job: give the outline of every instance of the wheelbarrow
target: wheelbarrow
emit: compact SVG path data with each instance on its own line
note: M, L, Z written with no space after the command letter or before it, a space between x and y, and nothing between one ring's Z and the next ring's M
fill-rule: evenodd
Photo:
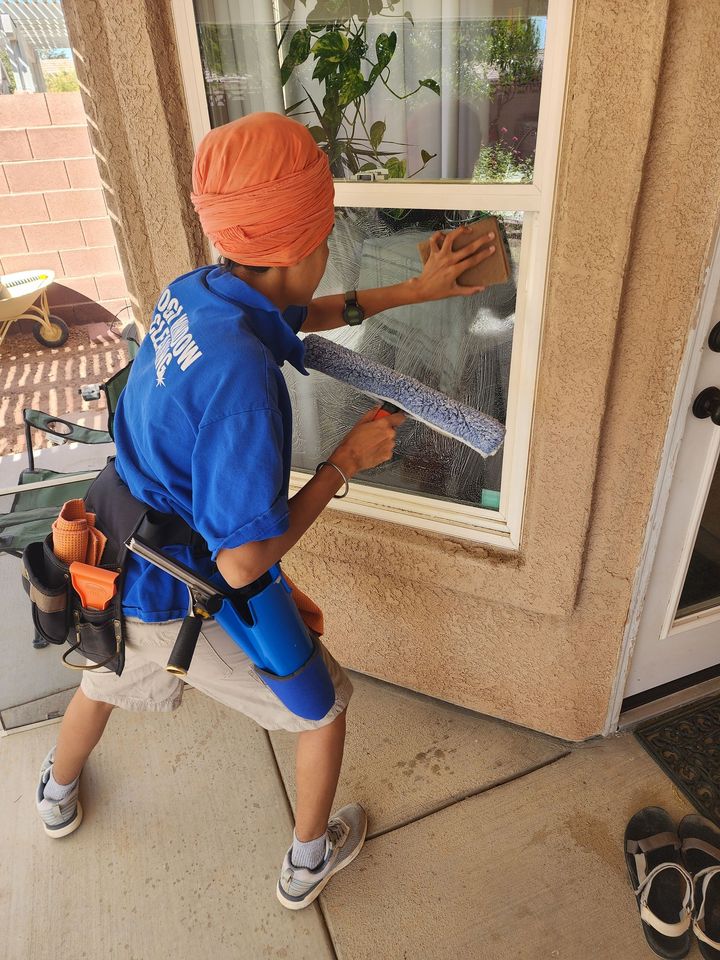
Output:
M65 322L57 316L50 314L46 291L54 280L54 271L48 270L22 271L0 276L0 345L2 345L12 323L25 319L34 320L32 332L37 342L47 347L59 347L65 343L69 334L69 330Z

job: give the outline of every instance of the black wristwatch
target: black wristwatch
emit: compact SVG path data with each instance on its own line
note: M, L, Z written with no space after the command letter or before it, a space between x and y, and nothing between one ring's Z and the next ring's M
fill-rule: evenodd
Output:
M352 290L345 293L345 305L343 311L343 318L348 325L353 326L360 325L365 318L365 313L357 300L357 290Z

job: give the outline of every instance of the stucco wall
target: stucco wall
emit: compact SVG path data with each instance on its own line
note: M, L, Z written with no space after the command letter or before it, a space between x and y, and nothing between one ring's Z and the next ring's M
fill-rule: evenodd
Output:
M718 211L720 160L710 131L720 123L720 67L713 53L720 43L715 0L648 0L644 4L577 0L548 278L525 521L520 554L509 555L401 527L327 511L287 559L288 571L326 607L329 647L348 666L473 709L571 739L590 737L603 729L680 360L694 316L702 271ZM107 174L124 227L126 256L146 306L165 280L185 270L201 250L187 197L190 145L181 103L179 70L169 48L168 4L84 2L82 21L74 14L80 0L65 2L71 35L87 60L86 80L97 110L108 92L112 108L103 105L100 139L109 141ZM90 57L95 48L106 52L110 64L145 58L126 75ZM151 154L146 141L150 127L158 131ZM139 279L147 259L153 267Z
M106 202L115 224L123 271L133 300L137 319L149 316L159 292L170 279L197 266L206 255L202 234L189 202L188 189L192 160L192 147L178 67L174 53L174 36L169 0L124 0L120 4L102 0L64 0L63 8L75 56L75 63L101 178L106 185Z

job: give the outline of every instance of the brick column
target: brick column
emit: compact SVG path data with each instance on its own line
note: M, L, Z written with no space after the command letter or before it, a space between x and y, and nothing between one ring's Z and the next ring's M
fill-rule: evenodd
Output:
M125 0L120 4L111 0L65 0L63 5L93 142L123 266L139 321L146 323L158 294L169 280L208 261L205 243L189 199L193 150L183 93L169 0Z

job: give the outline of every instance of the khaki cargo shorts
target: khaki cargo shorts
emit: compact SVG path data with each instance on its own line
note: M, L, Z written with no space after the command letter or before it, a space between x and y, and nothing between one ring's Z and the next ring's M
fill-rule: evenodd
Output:
M211 620L203 627L187 677L183 680L167 672L164 668L178 634L182 621L178 620L149 624L129 616L126 621L126 663L121 677L102 669L83 673L81 689L89 699L107 702L123 709L137 711L172 711L181 705L184 681L218 701L246 715L268 730L282 729L293 732L314 729L330 723L348 706L353 689L347 674L320 643L321 650L335 689L335 703L325 717L318 721L305 720L291 713L252 671L252 663L244 652L225 632L216 621Z

